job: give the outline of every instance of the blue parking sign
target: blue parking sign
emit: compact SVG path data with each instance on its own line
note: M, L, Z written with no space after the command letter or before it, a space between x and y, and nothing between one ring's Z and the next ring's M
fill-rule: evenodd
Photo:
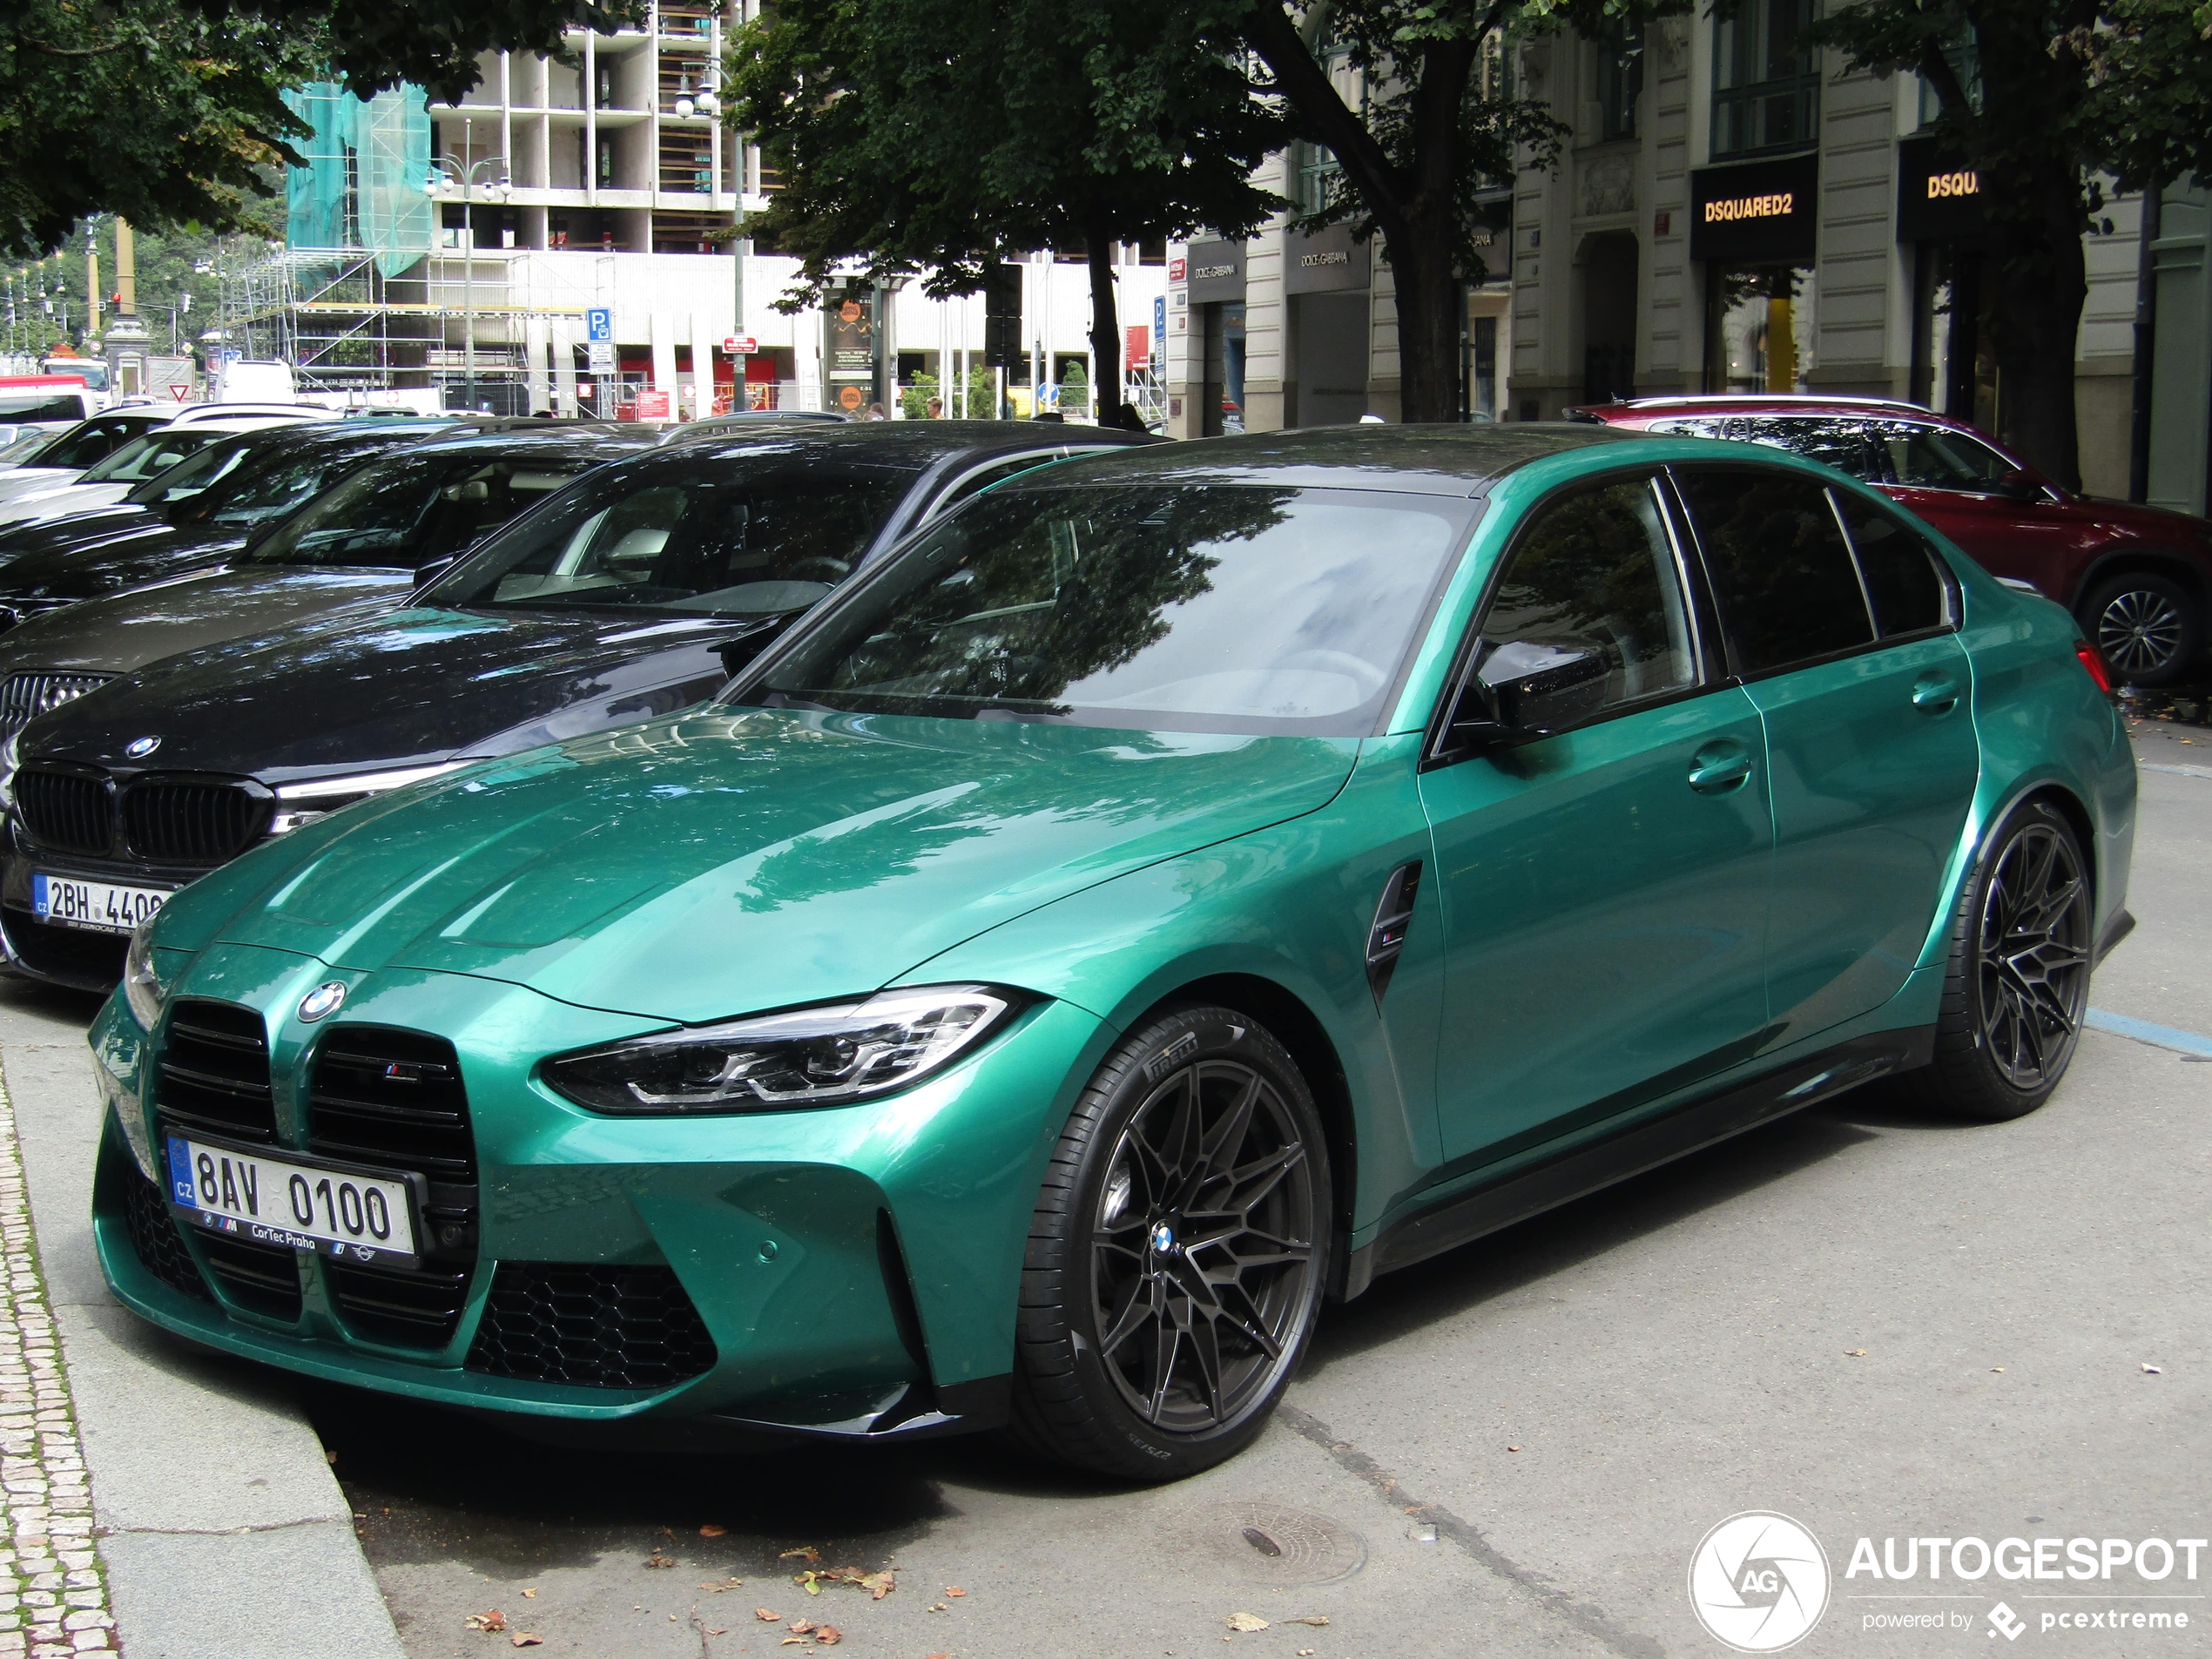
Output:
M590 307L585 312L588 341L606 342L612 341L611 312L610 307Z

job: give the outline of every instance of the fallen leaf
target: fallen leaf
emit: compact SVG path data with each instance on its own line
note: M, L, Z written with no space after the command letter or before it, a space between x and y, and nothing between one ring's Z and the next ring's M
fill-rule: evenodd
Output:
M465 1622L465 1629L488 1632L501 1632L508 1629L504 1613L496 1608L481 1614L469 1615Z
M523 1588L521 1593L523 1597L533 1599L536 1596L537 1592L535 1587Z
M782 1639L780 1645L794 1645L806 1643L806 1638L795 1635L788 1635Z
M807 1635L817 1629L817 1625L810 1620L802 1618L790 1623L786 1628L792 1634L802 1635Z
M644 1561L643 1566L649 1569L667 1569L674 1568L678 1563L657 1548L652 1554Z
M836 1626L822 1625L818 1628L814 1640L821 1645L836 1645L841 1642L842 1633Z
M1863 1348L1844 1351L1845 1357L1866 1357L1868 1351Z
M2141 1371L2148 1374L2163 1374L2160 1366L2144 1362L2141 1366Z
M1314 1627L1328 1627L1331 1622L1327 1615L1313 1615L1296 1617L1281 1622L1286 1623L1294 1623Z
M338 1453L334 1449L327 1449L326 1453L326 1461L327 1465L334 1467L338 1463Z
M743 1586L744 1581L740 1578L732 1577L718 1581L702 1581L698 1588L711 1594L720 1594Z
M699 1535L705 1537L718 1537L725 1535L728 1530L725 1526L707 1524L698 1527Z
M948 1603L940 1602L928 1604L926 1610L934 1613L948 1610Z
M820 1592L819 1580L822 1575L810 1572L801 1575L799 1580L809 1595L819 1595Z
M511 1636L511 1645L516 1648L521 1648L543 1645L542 1637L533 1633L519 1632Z
M1522 1449L1521 1446L1517 1445L1508 1445L1507 1450L1510 1453L1518 1453Z
M948 1587L945 1592L948 1596L957 1598L963 1597L968 1594L963 1588L957 1587Z
M778 1559L800 1559L812 1562L819 1562L821 1559L820 1550L817 1548L810 1545L795 1548L780 1553Z
M1229 1615L1225 1622L1231 1630L1242 1633L1255 1633L1270 1629L1269 1622L1254 1614L1240 1611Z
M762 1607L756 1607L755 1616L758 1621L767 1622L781 1622L780 1615L776 1611Z

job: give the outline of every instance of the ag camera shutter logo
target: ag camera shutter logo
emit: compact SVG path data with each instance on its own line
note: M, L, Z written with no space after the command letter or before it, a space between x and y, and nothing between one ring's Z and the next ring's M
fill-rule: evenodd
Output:
M1784 1514L1753 1510L1731 1516L1709 1530L1694 1552L1689 1573L1689 1600L1698 1621L1711 1636L1737 1652L1757 1654L1776 1653L1794 1645L1816 1627L1830 1600L1831 1571L1823 1548L1809 1531Z

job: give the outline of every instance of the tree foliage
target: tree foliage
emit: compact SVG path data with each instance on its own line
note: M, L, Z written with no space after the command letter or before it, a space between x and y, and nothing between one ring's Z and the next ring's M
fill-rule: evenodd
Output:
M1251 172L1286 135L1274 111L1255 97L1231 37L1209 27L1199 10L1165 0L789 0L734 40L730 55L731 125L753 136L785 181L755 234L801 260L800 283L782 302L793 310L810 304L855 265L870 279L921 274L926 290L939 295L975 292L991 262L1027 250L1084 248L1091 264L1094 347L1102 393L1110 404L1120 386L1110 248L1211 229L1242 235L1282 205L1251 183Z
M198 226L217 232L245 224L273 169L296 158L289 143L306 130L280 101L281 91L334 74L366 95L405 79L456 98L478 79L477 53L492 49L559 51L564 26L611 28L643 15L643 0L452 0L436 5L362 0L10 0L0 9L0 255L36 258L52 250L78 219L111 212L149 227Z
M1939 133L1981 176L1992 341L2000 373L2000 433L2059 482L2078 488L2079 467L2073 371L2087 283L2082 236L2104 227L2108 180L2132 190L2212 169L2212 5L2168 0L1861 0L1817 22L1814 37L1840 49L1850 68L1918 73L1938 96Z

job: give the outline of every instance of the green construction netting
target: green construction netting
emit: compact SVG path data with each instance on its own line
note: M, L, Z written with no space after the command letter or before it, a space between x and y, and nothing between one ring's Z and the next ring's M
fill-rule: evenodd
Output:
M429 164L430 125L423 91L406 85L361 101L340 84L319 82L285 95L287 104L314 129L314 136L295 145L308 165L290 169L287 182L287 244L293 249L363 248L375 253L382 274L392 277L422 257L431 246L432 205L421 188Z

